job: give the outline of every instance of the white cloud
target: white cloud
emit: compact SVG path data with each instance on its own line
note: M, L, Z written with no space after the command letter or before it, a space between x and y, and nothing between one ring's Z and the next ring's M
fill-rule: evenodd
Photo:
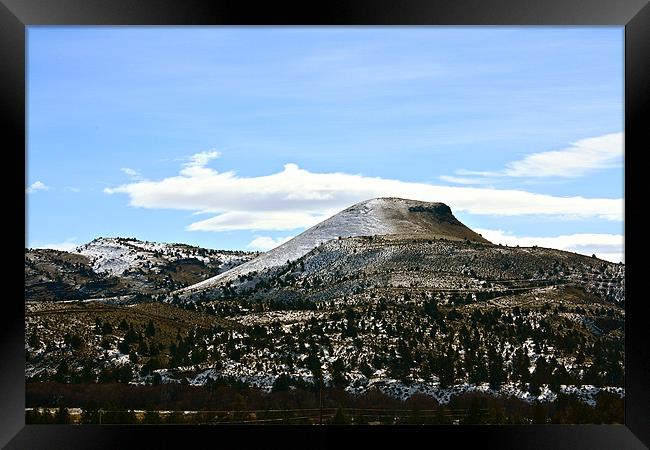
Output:
M613 133L600 136L578 140L565 149L533 153L520 160L508 163L505 169L498 171L474 171L461 169L455 172L459 175L488 177L539 178L559 177L564 178L577 178L600 169L620 167L624 156L623 133Z
M64 189L65 191L77 193L80 192L80 189L76 187L68 186L67 185Z
M283 170L269 175L250 177L237 176L234 172L221 173L201 165L218 156L218 152L206 152L192 158L192 163L185 164L179 175L155 181L139 181L104 190L107 194L123 193L129 196L131 205L136 207L174 209L214 214L214 217L190 224L187 229L216 231L237 230L289 230L310 226L353 204L370 198L391 196L428 201L442 201L454 210L475 214L508 216L529 215L561 216L571 218L597 218L618 221L623 220L623 199L564 197L532 193L527 191L457 186L444 186L342 173L315 173L300 168L295 164L286 164Z
M274 238L267 236L257 236L246 246L249 248L258 250L267 251L272 249L286 242L292 238L291 236Z
M328 215L310 213L294 212L285 212L281 211L275 212L233 211L223 213L217 216L190 224L186 229L190 231L219 231L242 230L282 230L311 227L338 211L335 211Z
M79 244L75 242L76 238L72 237L74 238L69 238L62 242L36 245L35 244L34 248L45 249L51 249L63 251L73 251Z
M501 230L485 229L476 228L475 231L493 243L514 246L531 247L536 245L540 247L552 248L574 252L590 256L594 253L599 258L618 263L624 261L624 239L623 235L617 234L606 234L590 233L576 234L545 237L519 237Z
M209 176L213 171L205 167L210 161L219 157L221 152L215 151L207 151L194 154L190 157L190 161L184 165L184 167L181 171L181 175L199 178L205 176Z
M478 179L468 178L452 176L444 175L443 175L439 177L439 178L444 181L457 184L482 184L484 180Z
M28 194L34 193L40 190L48 190L51 188L40 181L37 181L33 183L27 188L26 189L26 193L30 193Z
M570 178L582 176L595 170L620 166L623 158L623 133L614 133L601 136L579 140L567 148L560 150L534 153L521 160L509 163L504 174L511 177L565 177Z
M217 151L208 151L204 152L200 152L195 154L190 157L190 162L185 165L189 166L205 166L210 160L218 158L221 154Z
M136 181L140 181L144 180L144 178L139 171L136 170L131 168L125 167L119 169L133 180Z

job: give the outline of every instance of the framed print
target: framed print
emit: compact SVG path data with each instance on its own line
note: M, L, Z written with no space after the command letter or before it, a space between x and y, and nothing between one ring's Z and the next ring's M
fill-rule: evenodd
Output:
M13 157L10 174L23 179L24 257L24 302L7 295L3 345L2 396L6 410L0 442L8 448L123 448L134 440L240 439L243 446L267 442L403 442L404 433L446 437L463 445L488 443L495 448L645 448L650 442L647 350L640 276L638 223L628 219L641 186L639 147L647 141L649 8L646 1L598 2L588 8L580 2L408 2L398 8L388 2L335 2L306 9L265 5L256 9L232 2L60 2L6 1L2 4L3 106L8 113L6 132Z

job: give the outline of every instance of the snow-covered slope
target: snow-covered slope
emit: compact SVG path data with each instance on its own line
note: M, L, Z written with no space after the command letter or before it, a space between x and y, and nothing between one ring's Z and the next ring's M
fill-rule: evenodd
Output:
M183 289L183 291L198 291L236 278L247 273L279 266L289 261L296 260L321 244L339 237L349 237L397 234L438 237L455 240L467 239L476 242L490 243L485 239L465 226L454 217L449 207L442 203L434 203L390 197L367 200L354 205L307 230L289 241L242 265L209 279Z
M176 244L160 243L122 238L106 238L102 237L80 246L74 252L88 257L92 262L92 269L98 273L107 273L111 275L122 275L125 271L141 269L150 270L155 273L159 272L160 267L175 261L192 258L204 263L219 262L221 271L225 271L251 258L250 254L243 255L236 252L228 252L209 250L182 244Z
M256 257L260 253L208 249L182 244L158 243L118 237L108 238L100 237L69 252L50 249L25 249L25 300L39 301L78 300L92 298L111 298L125 296L161 294L208 279Z

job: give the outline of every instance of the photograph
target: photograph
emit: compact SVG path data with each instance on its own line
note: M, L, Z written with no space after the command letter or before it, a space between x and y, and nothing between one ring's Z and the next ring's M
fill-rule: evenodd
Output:
M625 219L625 26L165 26L29 25L25 31L25 132L24 367L26 424L345 425L454 425L625 424L626 376Z

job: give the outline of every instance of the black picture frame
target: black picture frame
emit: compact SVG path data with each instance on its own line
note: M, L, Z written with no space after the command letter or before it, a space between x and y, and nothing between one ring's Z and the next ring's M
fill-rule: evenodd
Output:
M369 439L387 445L437 445L443 438L462 448L469 444L505 449L510 448L629 449L650 447L650 347L647 343L647 308L640 276L644 266L636 264L643 249L639 222L632 223L630 213L645 206L634 202L635 192L641 189L643 164L634 164L629 158L639 158L650 142L647 121L650 105L650 8L647 0L446 0L442 1L422 0L396 1L385 0L305 2L295 4L262 2L258 5L243 1L148 0L0 0L0 106L6 114L3 129L5 156L15 156L13 164L8 162L3 179L16 201L7 221L20 226L18 215L23 212L23 229L26 221L26 198L18 199L18 179L25 181L26 138L25 129L25 30L30 25L572 25L625 25L625 229L626 248L625 425L436 426L432 427L348 427L344 430L336 427L195 427L25 425L24 338L24 304L18 292L8 291L4 295L0 347L0 400L1 408L0 444L9 448L130 448L138 439L142 442L193 445L201 440L220 446L232 447L225 438L236 438L236 447L247 447L253 439L260 439L265 447L340 445L343 431L346 444L362 443L366 447ZM5 273L5 280L18 291L18 258L24 251L16 239L6 239L5 254L14 256Z

